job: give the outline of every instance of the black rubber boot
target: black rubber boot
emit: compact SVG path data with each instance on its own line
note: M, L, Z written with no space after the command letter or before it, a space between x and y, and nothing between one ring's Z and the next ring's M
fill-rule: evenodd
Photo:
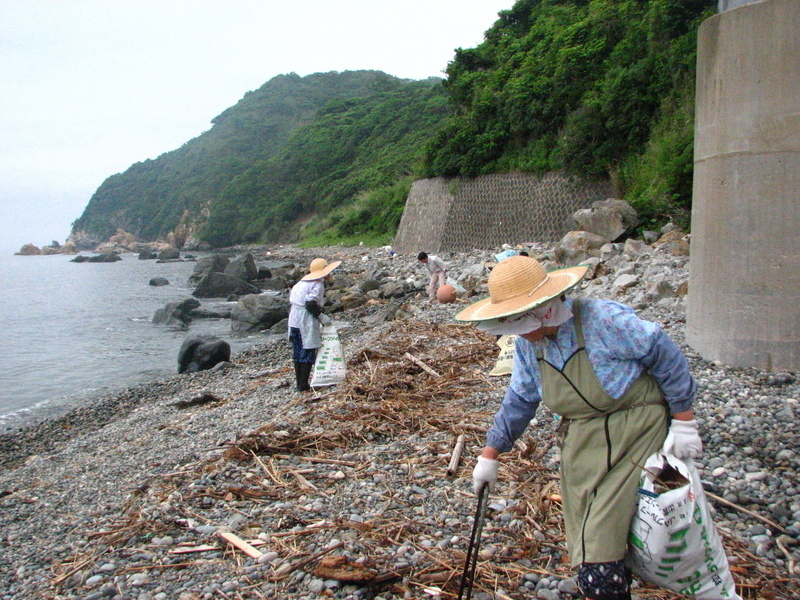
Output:
M306 363L302 363L295 361L294 366L296 382L296 387L298 391L304 391L308 389L308 382L307 378L303 379L303 365Z
M311 371L313 367L313 363L296 362L295 364L297 384L297 389L302 392L310 390L309 379Z

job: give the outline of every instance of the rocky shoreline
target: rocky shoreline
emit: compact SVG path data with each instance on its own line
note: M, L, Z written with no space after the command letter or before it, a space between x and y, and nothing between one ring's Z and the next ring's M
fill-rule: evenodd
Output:
M469 473L508 378L487 376L498 353L492 339L451 320L468 299L452 305L431 304L418 292L393 300L373 295L369 302L334 313L349 364L348 383L307 395L294 392L289 345L278 340L240 352L226 368L175 376L109 396L57 419L0 438L0 502L4 517L0 548L0 589L4 598L183 600L279 598L296 599L330 598L379 599L455 597L475 508ZM800 433L793 425L799 410L800 386L793 376L707 363L684 345L683 334L688 257L667 245L639 244L611 245L602 252L580 295L611 298L633 305L643 317L658 322L686 352L699 387L695 408L706 450L698 465L712 501L741 596L748 598L800 599ZM567 599L577 595L565 551L558 501L557 460L552 418L543 410L503 466L484 532L475 597ZM270 249L270 256L290 255L302 262L317 254L343 261L342 274L360 281L370 273L417 288L426 276L412 255L390 257L382 250L337 247L322 250ZM441 253L464 287L482 296L486 270L475 267L494 262L495 252ZM446 474L457 435L466 437L463 459L452 477ZM680 597L643 584L634 591L637 598L666 599ZM220 537L222 531L249 542L251 555ZM531 244L530 252L547 261L555 259L553 248ZM258 258L268 250L249 248Z

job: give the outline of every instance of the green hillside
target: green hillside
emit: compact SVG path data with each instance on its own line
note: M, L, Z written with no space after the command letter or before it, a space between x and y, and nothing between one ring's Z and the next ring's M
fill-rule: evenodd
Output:
M618 190L647 217L657 220L673 217L688 222L692 185L693 119L697 27L716 10L715 0L520 0L487 31L485 42L473 49L459 49L448 67L445 85L458 111L431 146L424 175L476 175L517 170L538 173L561 168L581 175L611 178Z
M258 162L233 180L221 195L201 235L215 247L244 242L270 242L295 240L304 235L322 235L333 225L338 235L370 234L392 236L400 220L411 177L423 163L425 145L438 130L449 111L448 101L439 81L405 82L387 79L379 92L360 98L333 101L318 112L314 122L296 131L282 152L268 160Z
M715 0L520 0L487 28L485 41L475 48L458 49L446 69L447 80L406 81L375 71L320 73L303 77L293 74L277 76L211 121L211 129L174 151L136 165L104 181L72 228L100 241L122 228L146 240L166 237L180 225L217 248L239 243L302 241L321 244L358 239L376 243L390 240L396 230L412 180L423 177L485 174L516 171L540 173L560 169L590 177L610 178L621 195L634 204L649 224L674 218L687 227L691 198L694 78L697 28L715 9Z
M109 177L95 192L81 217L73 223L73 230L81 230L99 240L104 240L121 228L147 240L164 237L177 226L185 214L196 220L205 208L213 215L218 199L232 197L242 184L232 185L237 176L250 173L254 168L285 149L294 132L315 122L319 110L333 102L368 98L409 85L435 87L439 80L423 83L408 83L377 71L319 73L303 77L294 74L277 76L255 91L247 93L238 103L212 120L213 127L176 150L133 165L123 173ZM226 201L219 201L223 211Z

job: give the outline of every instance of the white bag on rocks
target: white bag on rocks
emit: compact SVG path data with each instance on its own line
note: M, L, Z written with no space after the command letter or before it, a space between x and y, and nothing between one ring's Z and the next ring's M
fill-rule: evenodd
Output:
M702 600L740 599L736 592L722 543L716 531L698 472L692 459L678 459L672 452L674 441L673 435L669 433L663 448L649 457L644 466L640 482L638 506L632 522L629 537L628 563L633 572L642 579L676 592ZM680 474L683 485L674 489L667 489L655 480L665 476L671 467Z
M313 367L310 385L314 388L339 384L344 382L346 378L346 366L338 332L333 324L323 326L321 334L322 345L317 351L316 359Z

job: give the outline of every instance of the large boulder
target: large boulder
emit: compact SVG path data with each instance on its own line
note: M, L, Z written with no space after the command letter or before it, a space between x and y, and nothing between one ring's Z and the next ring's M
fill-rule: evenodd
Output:
M186 339L179 350L178 361L178 373L188 373L211 369L219 363L230 361L231 353L230 345L216 336L206 335L195 335Z
M224 272L230 261L226 256L217 254L200 259L197 263L192 274L189 278L189 284L197 284L203 280L210 272Z
M290 289L291 287L288 280L283 276L275 276L268 279L259 280L259 286L262 290L280 292Z
M246 253L246 254L233 260L225 267L224 271L226 274L235 276L246 281L252 281L258 278L259 272L251 253Z
M577 225L576 229L589 232L604 238L610 242L615 241L638 225L638 215L635 209L626 202L618 199L610 198L605 200L594 202L590 208L580 210L573 214L573 219Z
M118 253L114 252L110 252L92 256L79 255L70 261L80 263L84 262L101 263L108 263L122 260Z
M678 256L690 256L690 246L685 233L678 229L671 229L659 238L653 245L657 247L661 247Z
M161 251L158 255L158 260L175 260L180 258L180 251L176 248L168 248Z
M33 244L24 244L16 254L24 256L41 255L43 251L38 247Z
M603 237L586 231L573 231L566 234L554 249L554 254L557 261L566 266L574 266L591 257L595 257L600 255L600 248L604 246L608 241Z
M269 329L278 322L288 317L290 304L287 299L268 294L261 295L248 295L240 298L231 313L231 328L233 333L245 333Z
M257 294L261 291L258 287L240 278L215 271L208 274L203 279L197 286L193 293L194 297L203 298L226 297L233 295L241 296L249 294Z
M164 308L157 309L152 319L152 323L157 324L162 324L168 326L176 326L183 327L189 324L192 319L190 313L194 310L200 307L200 302L193 298L188 298L182 301L167 303Z

